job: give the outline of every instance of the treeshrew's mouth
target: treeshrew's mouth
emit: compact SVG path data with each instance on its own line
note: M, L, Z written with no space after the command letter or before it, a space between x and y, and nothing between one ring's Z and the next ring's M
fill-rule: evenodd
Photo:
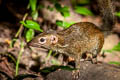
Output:
M40 45L37 43L30 43L32 42L28 43L28 46L39 48L48 49L46 50L50 49L45 47L41 45Z

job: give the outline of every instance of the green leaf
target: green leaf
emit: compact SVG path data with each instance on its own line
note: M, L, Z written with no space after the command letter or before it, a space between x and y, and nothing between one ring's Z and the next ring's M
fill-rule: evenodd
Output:
M27 28L37 30L41 32L44 32L42 31L44 30L40 29L40 25L38 23L31 20L26 20L26 24L24 21L20 21L21 25L22 24Z
M63 22L63 26L65 26L65 29L68 28L73 24L75 23L73 22L68 22L70 23L66 22Z
M56 25L63 27L63 21L57 20L56 21Z
M56 66L47 67L40 70L40 72L45 73L53 72L54 71L58 69L60 67L58 65L54 65Z
M55 9L49 6L46 8L49 9L51 11L53 11Z
M57 0L49 0L53 3L57 3L59 1Z
M65 8L62 8L61 14L63 14L61 15L65 17L65 18L70 16L70 14L69 10L65 10Z
M32 15L33 20L37 20L38 16L38 11L33 11L31 15Z
M92 16L93 14L90 10L84 7L79 6L75 6L75 12L86 16Z
M103 50L103 52L107 52L112 53L114 51L111 49L109 50Z
M66 29L67 28L68 28L73 24L75 23L73 22L66 22L59 20L57 20L56 22L56 26L57 25Z
M80 1L76 3L81 4L85 5L83 4L89 4L90 2L90 0L77 0Z
M58 68L65 70L70 70L68 71L76 70L76 68L72 68L68 66L61 66Z
M120 51L120 41L117 45L112 48L113 51Z
M62 16L66 17L65 18L70 16L70 15L69 11L65 11L67 12L61 12Z
M38 9L43 9L45 6L42 4L41 3L38 7Z
M118 12L116 12L115 15L119 17L120 17L120 11Z
M56 3L55 6L56 10L60 12L62 15L62 16L67 17L69 17L70 16L69 7L67 6L62 7L59 3Z
M53 65L55 66L47 67L45 68L40 70L40 72L45 73L53 72L54 71L58 69L69 70L69 71L76 70L76 68L71 68L68 66L63 66Z
M112 64L120 66L120 62L112 61L110 61L109 64Z
M67 6L65 6L61 8L61 12L68 11L69 11L69 7Z
M57 11L61 12L62 7L61 6L59 3L57 3L54 5Z
M120 51L120 41L118 44L111 49L107 50L103 50L106 52L108 52L112 53L114 51Z
M51 62L53 65L60 65L60 62L54 59L52 59Z
M33 11L37 10L36 9L37 0L29 0L30 6L32 10Z
M33 29L28 29L30 30L27 30L25 37L27 42L31 41L33 38L35 33Z

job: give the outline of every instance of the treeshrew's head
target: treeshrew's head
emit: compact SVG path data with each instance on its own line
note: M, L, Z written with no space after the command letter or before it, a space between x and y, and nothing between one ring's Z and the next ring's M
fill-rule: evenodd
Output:
M58 46L62 44L59 44L64 41L62 39L62 42L60 36L56 35L58 34L52 33L42 33L37 36L27 44L30 46L40 48L50 49L54 50L58 48L56 47L60 47Z

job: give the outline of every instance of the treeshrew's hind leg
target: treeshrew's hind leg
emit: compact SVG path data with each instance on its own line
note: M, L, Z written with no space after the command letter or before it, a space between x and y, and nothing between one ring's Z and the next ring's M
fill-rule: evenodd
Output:
M97 62L97 57L100 52L100 50L99 49L95 49L92 55L93 55L93 60L92 61L93 63L97 63L98 61Z
M85 60L91 61L93 63L97 63L97 55L95 50L95 53L90 53L92 52L86 53L86 59Z

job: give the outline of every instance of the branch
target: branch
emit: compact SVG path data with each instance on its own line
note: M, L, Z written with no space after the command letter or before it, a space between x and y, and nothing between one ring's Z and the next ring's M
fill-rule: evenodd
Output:
M87 62L81 62L81 66L80 71L79 70L80 76L79 75L78 80L120 80L120 67L115 66L108 64L104 63L92 64L91 62L85 61ZM72 73L71 71L63 70L58 70L56 71L51 73L46 76L46 80L74 80L73 77Z

